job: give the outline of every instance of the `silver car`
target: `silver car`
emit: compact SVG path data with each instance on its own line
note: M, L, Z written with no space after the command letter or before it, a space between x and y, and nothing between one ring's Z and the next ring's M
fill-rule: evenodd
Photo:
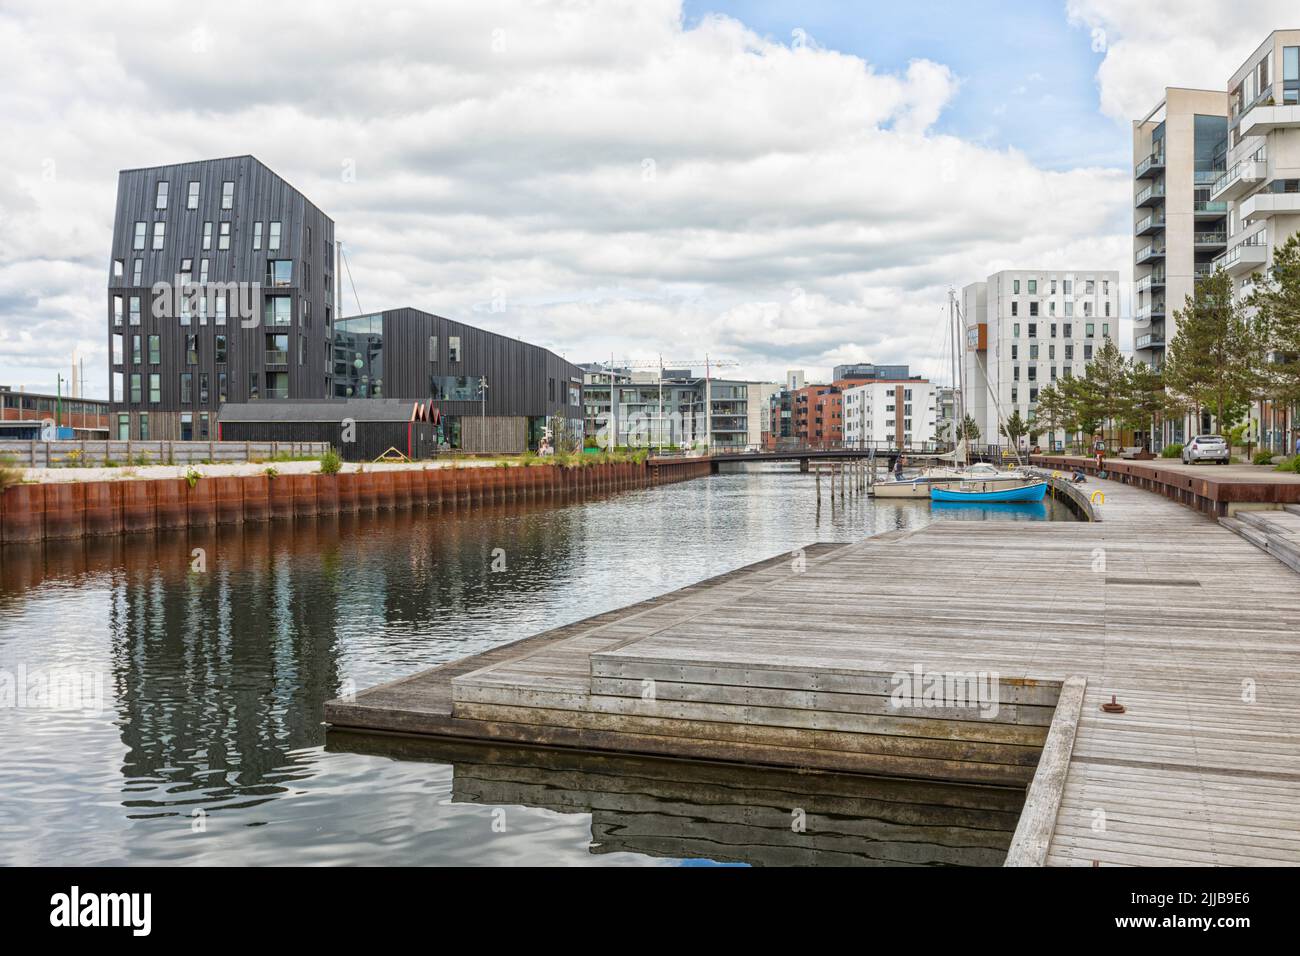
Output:
M1182 453L1182 460L1184 464L1194 464L1200 461L1208 461L1226 464L1230 463L1230 450L1227 442L1222 436L1214 435L1197 435L1185 444Z

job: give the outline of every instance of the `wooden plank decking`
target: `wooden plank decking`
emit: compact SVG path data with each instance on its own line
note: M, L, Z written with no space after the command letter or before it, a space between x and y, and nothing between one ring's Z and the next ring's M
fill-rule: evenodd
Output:
M1086 690L1046 859L1050 864L1300 864L1300 581L1291 570L1203 515L1131 485L1093 481L1106 495L1100 523L939 522L911 535L884 536L810 556L800 572L784 558L583 624L496 657L455 664L456 714L449 714L448 673L431 672L327 706L327 720L346 726L831 768L816 757L835 730L803 725L783 746L749 740L747 719L710 721L711 743L683 733L679 719L638 716L635 707L600 702L617 695L593 693L592 673L619 663L634 667L769 668L821 678L914 669L997 672L1008 688L1086 678ZM1129 710L1120 716L1100 712L1113 693ZM1027 708L1025 729L1046 731ZM893 757L915 759L891 740Z

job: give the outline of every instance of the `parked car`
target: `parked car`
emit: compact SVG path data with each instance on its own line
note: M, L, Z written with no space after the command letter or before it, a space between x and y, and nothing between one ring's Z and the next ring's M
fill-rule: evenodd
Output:
M1199 461L1208 461L1226 464L1230 463L1230 451L1228 443L1222 436L1214 435L1198 435L1185 444L1182 453L1182 460L1184 464L1194 464Z

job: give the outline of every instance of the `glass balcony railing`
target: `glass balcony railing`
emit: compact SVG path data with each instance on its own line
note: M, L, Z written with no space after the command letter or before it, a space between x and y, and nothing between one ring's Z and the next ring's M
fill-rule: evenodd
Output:
M270 365L288 365L288 352L285 350L266 350L264 357L265 364Z
M1147 216L1136 224L1135 231L1137 234L1141 234L1150 229L1164 228L1166 220L1164 214Z
M1195 201L1193 205L1194 213L1226 214L1227 210L1227 201Z
M1135 291L1140 292L1165 285L1165 275L1162 270L1140 278L1135 285Z
M1140 192L1137 196L1135 202L1136 206L1141 206L1151 201L1163 199L1165 195L1165 187L1161 182L1148 187Z
M1138 164L1135 168L1135 178L1141 179L1150 171L1155 168L1163 167L1165 163L1164 153L1160 152L1153 152Z
M1220 168L1208 170L1200 170L1194 171L1194 183L1197 185L1213 185L1226 172Z
M1222 245L1227 243L1227 235L1226 231L1209 231L1207 232L1198 232L1194 233L1194 244L1199 245Z
M1161 257L1165 254L1165 246L1153 244L1142 248L1137 252L1135 260L1138 265L1152 258Z

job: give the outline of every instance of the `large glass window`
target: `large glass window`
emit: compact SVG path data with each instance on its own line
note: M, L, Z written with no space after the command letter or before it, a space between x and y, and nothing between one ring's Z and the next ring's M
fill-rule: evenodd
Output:
M160 181L157 185L155 206L156 210L165 210L167 207L169 183L166 181Z
M430 388L431 399L442 401L481 401L480 389L482 378L475 376L432 376Z
M148 338L149 364L160 364L160 356L161 350L160 339L160 335L151 333Z
M291 260L282 260L268 259L264 283L267 287L286 287L292 285L292 268L293 264Z
M186 372L180 374L180 402L184 404L191 404L193 400L193 373Z
M142 400L142 377L141 373L132 373L130 376L130 402L134 404L139 404Z
M143 360L142 345L142 336L138 334L132 335L132 363L136 365L142 364Z
M287 399L289 391L288 384L288 372L267 372L267 386L266 397L270 399Z
M193 441L193 414L189 412L182 412L180 418L180 440L185 441Z
M150 427L149 416L147 412L141 412L139 415L139 422L140 440L145 441L150 440Z
M155 404L160 403L161 399L161 377L159 373L150 373L149 378L149 402Z
M112 364L117 365L122 365L124 361L124 339L122 333L114 333L112 336Z
M252 247L254 251L260 251L262 244L263 224L260 220L254 223L253 230Z
M212 249L212 221L204 222L202 238L202 249L206 251Z
M122 441L126 441L130 439L130 416L126 413L120 413L117 417L117 440Z
M215 361L218 363L223 363L227 361L227 339L225 334L219 334L215 336L214 343Z
M222 189L221 209L226 210L232 209L233 204L233 196L234 182L223 182Z
M198 336L194 334L186 334L186 364L193 365L198 365Z
M384 381L383 315L375 314L339 320L335 323L333 333L335 384L334 394L345 397L382 397Z
M264 324L268 326L287 326L292 324L292 300L290 296L280 295L278 296L266 296L264 300Z
M129 324L133 326L137 326L141 324L141 299L137 296L131 296L129 299Z
M267 333L265 337L265 364L270 365L287 365L288 361L289 335L285 334Z
M281 231L281 222L277 221L271 221L269 225L269 230L268 243L267 247L269 251L277 251L280 249Z
M188 182L187 209L194 210L198 208L199 192L199 182L195 181Z
M120 326L123 324L124 310L124 303L123 296L116 294L113 298L113 317L115 326Z
M230 247L231 231L231 223L227 221L219 223L219 227L218 250L228 250Z
M143 250L145 247L146 231L146 223L142 221L137 221L134 225L133 250Z
M448 362L458 362L462 360L461 345L461 338L458 336L449 336Z

